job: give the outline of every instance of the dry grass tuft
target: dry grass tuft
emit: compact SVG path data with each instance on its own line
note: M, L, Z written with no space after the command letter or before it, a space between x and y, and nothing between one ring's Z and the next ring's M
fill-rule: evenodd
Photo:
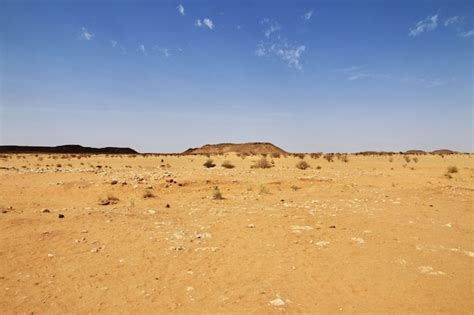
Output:
M264 157L262 157L262 158L256 161L255 162L253 166L252 164L252 168L256 168L267 169L273 167L273 165Z
M449 166L447 169L447 173L449 174L458 173L458 168L455 166Z
M216 166L216 163L215 165L212 159L208 159L203 165L207 168L212 168Z
M155 196L151 190L146 190L143 195L144 200L145 199L150 198L154 198Z
M235 166L229 161L225 161L220 165L223 167L229 169L233 169Z
M310 166L306 161L300 161L300 162L296 164L296 168L300 169L301 170L305 170L311 167Z
M215 186L213 191L212 198L215 200L222 200L223 198L222 194L218 187L219 186Z

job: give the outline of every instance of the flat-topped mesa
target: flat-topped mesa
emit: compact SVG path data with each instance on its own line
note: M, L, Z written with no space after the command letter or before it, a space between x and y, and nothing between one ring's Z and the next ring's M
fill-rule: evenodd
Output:
M17 154L26 153L35 153L39 154L43 153L52 154L137 154L139 153L130 148L110 147L100 148L84 147L80 145L73 145L51 146L28 146L7 145L3 146L0 146L0 153L13 153Z
M185 154L215 154L232 153L253 155L264 154L287 154L287 152L280 148L270 143L264 142L251 142L249 143L229 143L211 144L207 144L199 148L191 148L182 153Z

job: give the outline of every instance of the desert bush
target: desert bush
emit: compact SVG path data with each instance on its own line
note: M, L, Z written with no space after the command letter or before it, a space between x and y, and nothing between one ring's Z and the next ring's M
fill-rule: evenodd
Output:
M274 152L276 153L272 153L272 157L275 158L280 158L281 154L280 156L280 153Z
M258 168L265 169L273 167L273 166L266 158L262 157L262 158L256 161L255 162L253 166L252 164L252 168Z
M222 193L221 192L218 187L219 186L215 186L213 191L212 198L215 200L219 200L223 199Z
M212 159L208 159L203 165L207 168L212 168L216 166L213 161Z
M303 160L296 164L296 167L301 170L306 170L304 169L310 168L310 166L307 162Z
M311 153L310 156L311 158L316 159L320 158L322 154L318 153Z
M404 156L405 161L406 161L408 164L411 160L410 156L406 155L407 156Z
M331 154L326 154L324 155L324 159L325 159L329 162L333 162L334 158L335 157Z
M454 173L458 173L458 168L455 166L449 166L447 169L447 173L450 174Z
M259 194L269 194L269 191L267 187L263 184L262 183L259 187Z
M146 190L143 195L144 200L145 199L150 198L154 198L155 196L151 190Z
M294 155L300 159L304 159L305 155L306 154L301 153L297 153L299 154Z
M345 163L348 163L349 161L348 156L346 155L341 155L340 157L339 155L339 160L340 160Z
M229 169L233 169L235 166L229 161L225 161L220 165L223 167Z
M393 157L389 157L388 161L391 162L393 162Z
M413 160L415 163L418 163L419 160L418 157L414 157Z
M316 168L318 170L322 169L322 167L318 165Z

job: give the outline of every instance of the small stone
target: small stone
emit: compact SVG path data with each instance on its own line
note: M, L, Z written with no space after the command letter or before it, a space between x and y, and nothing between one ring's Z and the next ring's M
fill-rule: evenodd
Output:
M255 225L254 224L250 224L246 226L249 228L255 228Z
M285 302L280 298L276 298L278 299L275 299L271 301L270 302L271 305L277 306L281 306L285 305Z
M59 218L61 219L65 217L63 214L59 214L58 217Z
M116 185L118 182L118 180L114 179L109 183L112 185Z
M50 209L44 208L40 211L43 213L49 213L52 211L48 210Z
M47 257L48 256L50 258L54 257L55 255L52 253L48 253Z
M330 227L329 225L329 228L334 229L337 227L335 225L331 225Z
M154 214L157 212L154 210L150 209L146 211L150 214Z
M168 204L166 204L166 208L170 208L170 205Z

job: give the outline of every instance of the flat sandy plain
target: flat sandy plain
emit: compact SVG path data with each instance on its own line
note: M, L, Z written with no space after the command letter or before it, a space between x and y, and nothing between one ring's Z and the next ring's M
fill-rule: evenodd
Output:
M275 167L268 169L251 169L255 157L240 158L234 155L212 157L217 166L209 169L203 167L206 156L117 156L65 157L50 155L11 155L0 160L0 309L2 313L224 313L425 313L474 313L473 176L473 155L418 156L419 161L407 163L402 155L395 155L391 163L388 156L349 156L349 163L304 157L313 168L305 170L295 169L298 157L274 158ZM214 186L218 186L224 199L212 200ZM448 166L456 166L460 170L449 178L445 175ZM99 200L107 196L119 198L107 205L100 205ZM228 170L219 165L225 160L231 161L236 167ZM147 187L155 197L143 198Z

